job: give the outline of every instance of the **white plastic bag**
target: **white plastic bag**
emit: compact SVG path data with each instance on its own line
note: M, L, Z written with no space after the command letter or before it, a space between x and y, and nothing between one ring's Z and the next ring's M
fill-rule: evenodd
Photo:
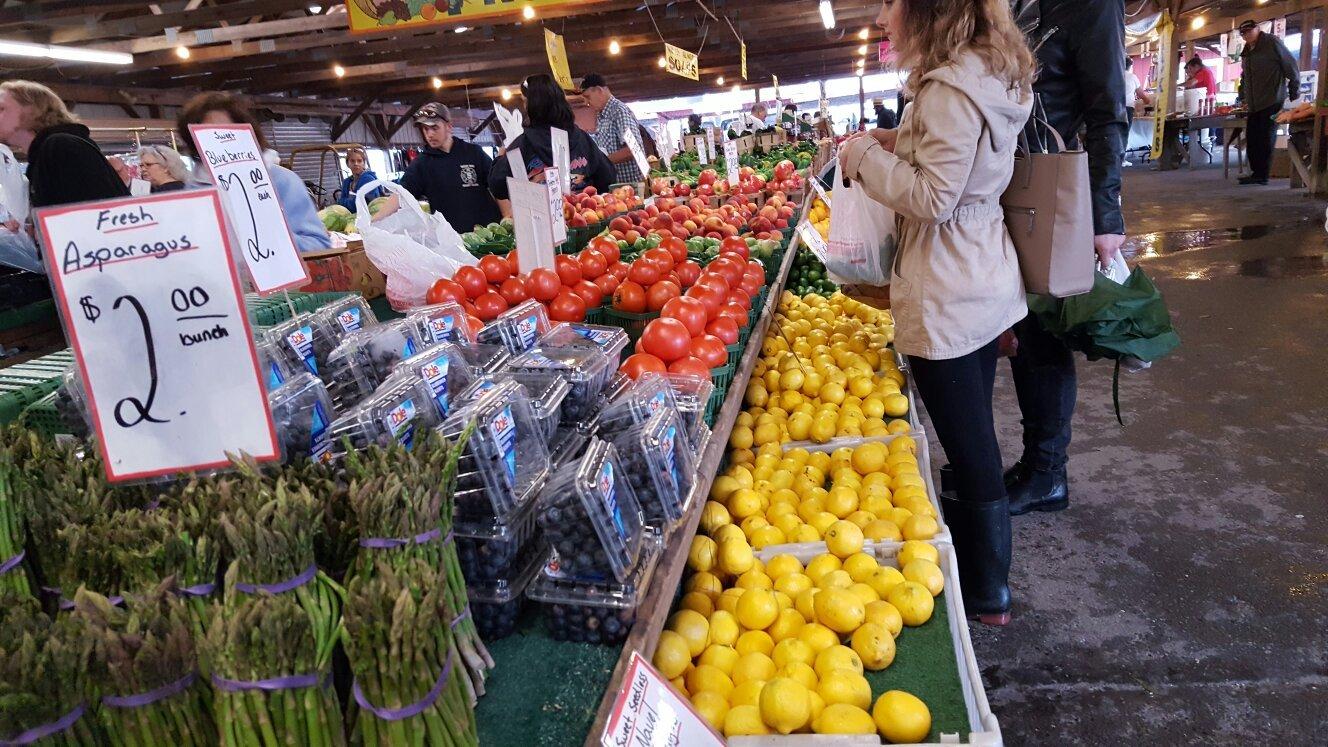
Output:
M895 213L870 197L860 185L851 181L845 187L841 179L833 193L833 208L830 215L829 236L823 261L833 280L839 284L856 284L876 286L888 285L895 248Z
M387 278L386 294L392 307L400 311L423 305L427 291L433 282L441 278L451 278L459 267L478 264L477 259L466 250L459 235L440 213L425 214L410 192L396 183L380 179L363 186L356 195L357 214L356 222L367 256ZM365 197L380 187L397 196L400 206L395 213L376 222L372 220Z
M7 146L0 145L0 202L8 213L8 217L22 224L27 220L29 212L29 191L28 182L19 163Z

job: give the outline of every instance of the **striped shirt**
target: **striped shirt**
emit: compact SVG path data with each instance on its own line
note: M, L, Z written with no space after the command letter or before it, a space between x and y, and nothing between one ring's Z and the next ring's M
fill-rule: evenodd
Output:
M607 156L627 146L624 133L631 131L636 133L640 143L639 124L629 107L615 97L611 97L602 111L597 115L595 141ZM615 164L617 183L642 182L644 178L634 158L629 158L625 161Z

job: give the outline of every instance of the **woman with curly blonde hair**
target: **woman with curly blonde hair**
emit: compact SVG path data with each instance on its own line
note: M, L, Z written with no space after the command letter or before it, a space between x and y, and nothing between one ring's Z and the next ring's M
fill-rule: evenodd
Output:
M897 214L897 246L888 295L895 322L895 347L909 357L912 375L953 471L953 489L940 497L945 517L953 535L966 611L988 624L1005 625L1010 621L1009 569L1011 550L1010 518L992 412L992 392L999 335L1027 314L1021 274L999 201L1011 178L1017 138L1030 113L1034 59L1012 17L1007 0L886 0L877 19L897 53L900 68L909 70L906 89L914 98L897 130L876 130L850 139L839 150L842 177L859 182L868 194Z

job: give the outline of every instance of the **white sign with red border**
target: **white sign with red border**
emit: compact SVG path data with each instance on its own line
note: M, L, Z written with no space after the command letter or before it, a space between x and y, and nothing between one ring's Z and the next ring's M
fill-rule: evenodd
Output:
M655 668L638 652L634 651L601 740L603 747L707 747L721 747L726 743L693 708L687 700L678 694Z
M280 204L261 150L250 125L191 125L189 129L202 162L223 195L231 226L234 230L240 255L244 261L257 291L264 294L305 285L310 279Z
M112 481L147 479L181 472L227 467L229 454L246 453L263 462L277 459L279 452L218 191L210 188L55 207L36 212L36 219L54 292L83 383L88 411Z

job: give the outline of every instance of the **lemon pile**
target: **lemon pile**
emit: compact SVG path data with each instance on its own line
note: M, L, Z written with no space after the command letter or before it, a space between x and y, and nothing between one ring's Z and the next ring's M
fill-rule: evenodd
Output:
M930 713L923 701L903 691L888 691L875 700L864 672L887 669L896 657L896 639L904 626L921 626L932 617L935 596L945 588L937 549L924 541L904 541L893 564L882 565L872 554L863 552L863 533L853 522L838 519L827 529L827 551L804 564L791 554L774 555L765 564L756 557L742 530L731 523L694 538L687 562L692 571L678 608L661 634L652 662L713 726L727 736L780 733L858 734L877 733L891 742L921 742L930 732Z
M746 411L739 416L730 438L730 447L741 452L768 443L799 441L827 442L836 437L876 436L909 432L909 399L901 391L906 379L886 347L893 338L893 323L888 311L880 311L836 292L828 298L813 294L800 298L785 291L745 393Z
M829 241L829 229L830 207L819 197L815 197L807 219L825 240Z

